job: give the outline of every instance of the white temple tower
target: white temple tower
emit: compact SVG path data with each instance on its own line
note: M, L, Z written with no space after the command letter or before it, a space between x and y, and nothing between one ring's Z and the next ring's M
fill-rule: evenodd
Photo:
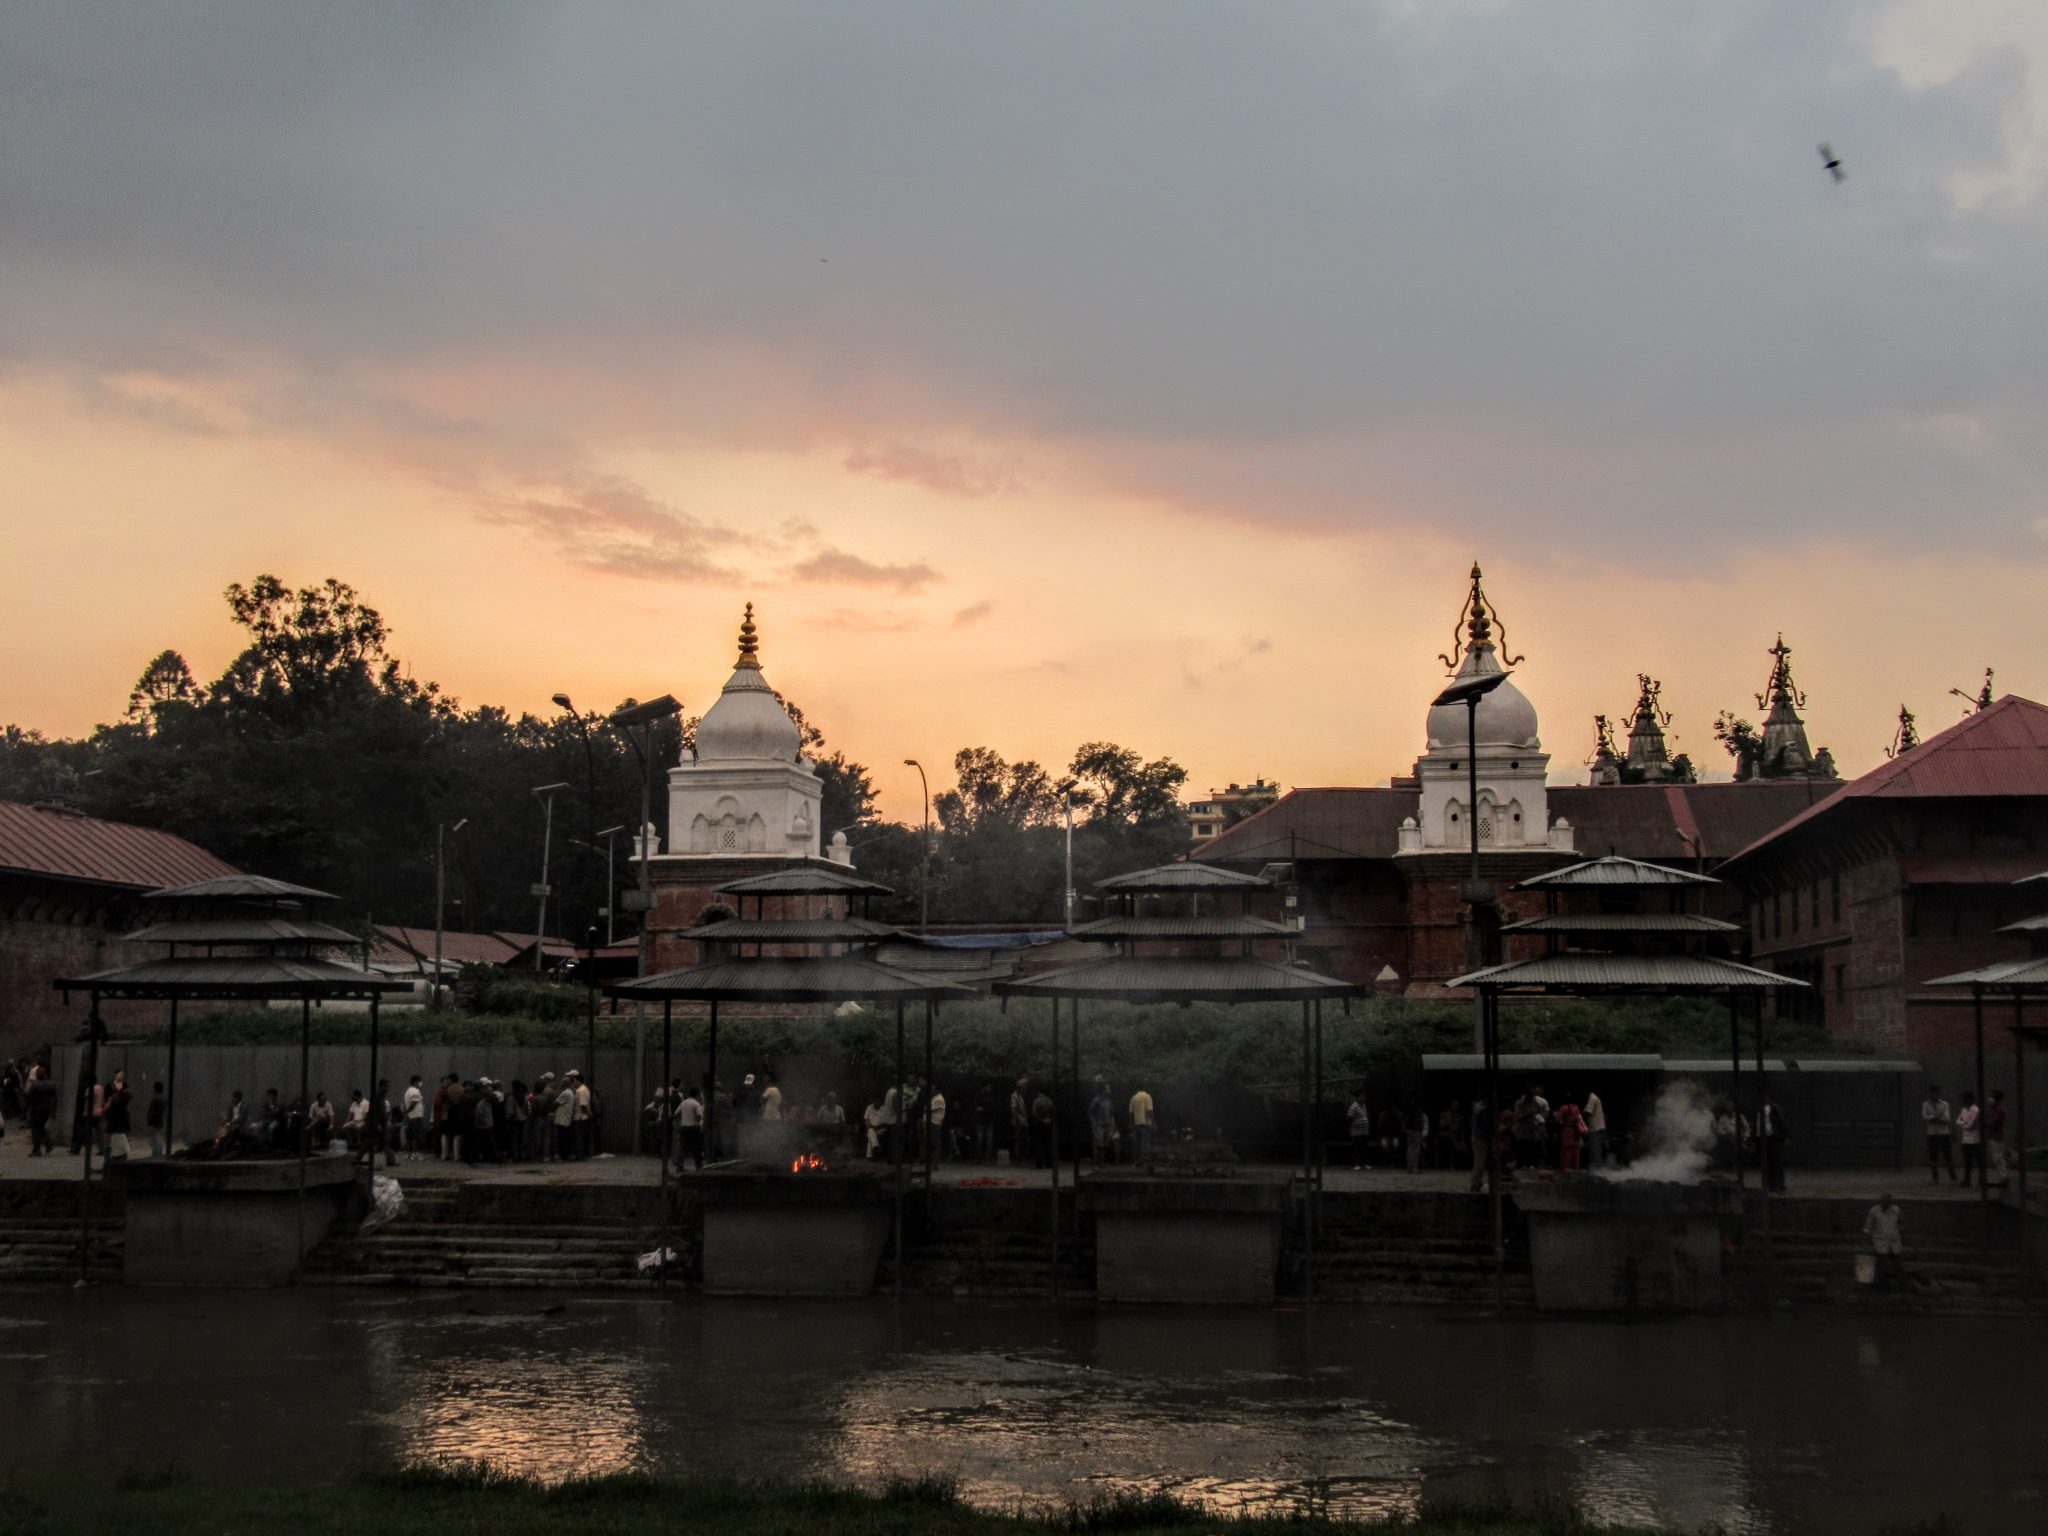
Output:
M736 667L717 700L697 724L695 751L669 772L669 854L788 859L819 856L821 784L812 763L802 755L800 731L766 681L760 665L757 632L749 602L741 628Z

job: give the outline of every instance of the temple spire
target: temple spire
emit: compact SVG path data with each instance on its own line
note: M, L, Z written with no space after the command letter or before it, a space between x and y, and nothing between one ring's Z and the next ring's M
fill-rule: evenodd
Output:
M1895 735L1885 754L1889 758L1895 758L1919 745L1915 714L1902 703L1899 709Z
M737 667L759 670L757 629L753 617L753 605L748 601L739 633Z

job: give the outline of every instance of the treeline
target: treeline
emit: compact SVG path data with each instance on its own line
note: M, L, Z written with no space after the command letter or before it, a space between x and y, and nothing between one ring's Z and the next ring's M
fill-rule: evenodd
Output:
M432 924L437 827L462 828L445 836L449 926L532 930L543 843L542 784L567 784L555 797L549 930L579 939L607 902L605 829L611 828L617 883L629 882L630 836L640 817L643 770L635 742L607 724L609 714L636 701L543 717L487 705L466 708L399 662L380 614L342 581L295 590L267 574L225 593L246 645L217 679L202 683L179 652L168 648L145 665L121 718L78 738L54 739L13 724L0 731L0 799L67 804L94 815L171 830L248 870L336 892L351 919ZM1180 854L1188 844L1180 796L1187 774L1176 764L1101 742L1081 746L1062 775L973 746L955 754L956 786L933 797L929 902L933 921L1054 921L1061 913L1067 800L1072 800L1075 883ZM876 819L872 776L785 699L823 782L822 829L846 832L861 872L898 890L893 918L917 917L927 841L920 825ZM695 717L662 721L654 728L652 817L666 839L666 772L694 740Z

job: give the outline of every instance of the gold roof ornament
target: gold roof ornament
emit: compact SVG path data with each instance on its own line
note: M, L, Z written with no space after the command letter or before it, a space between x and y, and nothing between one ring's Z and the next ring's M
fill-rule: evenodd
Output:
M759 670L757 629L753 617L753 605L749 601L745 607L745 612L739 634L737 667Z

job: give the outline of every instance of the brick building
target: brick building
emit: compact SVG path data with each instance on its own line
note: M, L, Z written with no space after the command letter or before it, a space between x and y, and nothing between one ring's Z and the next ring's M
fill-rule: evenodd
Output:
M2015 881L2048 869L2048 707L2008 694L1900 755L1744 848L1723 870L1746 897L1747 940L1755 963L1808 982L1810 992L1779 997L1780 1010L1819 1019L1842 1041L1915 1053L1970 1049L1971 1009L1967 993L1923 986L1928 979L2030 954L2025 933L2000 931L2048 905Z
M1570 863L1610 854L1713 873L1721 863L1840 790L1824 754L1807 752L1780 640L1769 690L1778 769L1796 759L1799 771L1753 776L1746 782L1697 783L1667 755L1655 683L1644 677L1626 766L1602 729L1591 784L1551 785L1534 706L1511 680L1493 684L1468 717L1463 704L1435 705L1425 722L1425 749L1413 773L1380 787L1298 789L1204 844L1192 856L1247 871L1285 865L1302 930L1297 952L1330 975L1428 997L1465 970L1470 820L1477 815L1482 877L1497 892L1494 905L1481 909L1481 952L1488 964L1535 954L1539 938L1501 935L1501 926L1543 912L1542 896L1511 889L1516 883ZM1476 566L1463 612L1458 653L1442 658L1460 681L1486 677L1518 664ZM1719 885L1706 898L1709 916L1738 918L1740 893Z
M52 983L56 977L80 975L160 955L160 946L126 944L121 936L137 925L139 896L147 891L239 873L231 865L184 839L162 831L100 819L63 806L0 802L0 1054L18 1054L73 1037L80 1021L76 1004L67 1009Z

